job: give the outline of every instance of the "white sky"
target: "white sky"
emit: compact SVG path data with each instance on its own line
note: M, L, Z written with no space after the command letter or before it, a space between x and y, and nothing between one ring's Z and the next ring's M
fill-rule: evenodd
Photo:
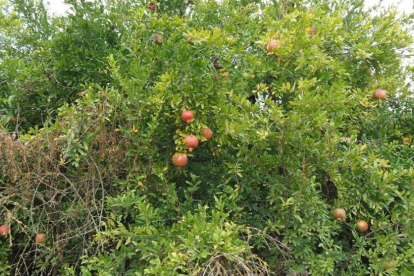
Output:
M397 7L400 12L408 12L413 11L414 0L366 0L365 2L367 6L372 6L376 4L381 3L382 6L386 7L392 5L398 6Z
M68 7L68 6L63 3L65 1L61 0L48 0L49 4L49 12L52 14L61 15L63 14L67 11Z
M399 11L402 12L406 12L413 11L413 6L414 0L366 0L365 2L368 8L369 7L370 7L381 2L382 6L386 7L392 5L393 5L397 6ZM61 0L49 0L49 10L51 14L61 15L65 13L67 11L67 7L63 2L65 1Z

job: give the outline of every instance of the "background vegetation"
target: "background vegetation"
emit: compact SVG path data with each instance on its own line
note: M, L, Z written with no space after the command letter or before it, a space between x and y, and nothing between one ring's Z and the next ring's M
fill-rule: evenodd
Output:
M412 275L414 268L414 162L413 87L407 80L414 77L412 66L404 67L402 61L411 53L413 16L400 16L393 10L384 10L374 17L364 9L362 0L259 1L255 0L217 1L158 0L154 11L150 9L147 1L117 0L65 0L72 8L67 16L49 17L41 0L0 0L0 224L11 226L11 234L0 236L0 275L353 275ZM179 170L170 161L176 152L188 154L188 165ZM189 134L197 135L200 146L189 153L182 139ZM194 119L187 125L179 116L186 109L194 111ZM379 88L387 91L387 100L373 100L372 93ZM358 220L367 221L370 229L362 234L354 229ZM337 207L347 211L345 220L336 220L331 213ZM213 138L207 141L200 133L207 126L213 130ZM266 50L271 39L279 40L279 47L272 52ZM35 243L36 233L46 233L45 243Z

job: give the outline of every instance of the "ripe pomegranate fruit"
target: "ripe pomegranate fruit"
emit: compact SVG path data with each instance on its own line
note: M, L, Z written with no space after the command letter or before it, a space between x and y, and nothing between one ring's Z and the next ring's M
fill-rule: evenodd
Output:
M223 71L222 76L226 78L227 82L230 82L230 73L228 72L224 72Z
M279 48L279 40L273 39L269 42L269 43L267 48L268 52L274 52L274 48L275 49Z
M312 36L316 35L317 33L317 32L316 28L312 27L308 27L307 30L308 34Z
M373 98L378 100L382 100L386 99L387 95L386 91L385 91L381 89L376 89L374 93L373 94Z
M196 136L192 135L188 135L184 137L185 146L189 149L190 152L198 146L199 142Z
M1 225L0 228L0 236L5 236L5 237L9 235L10 233L10 227L6 225Z
M389 262L384 262L382 263L385 270L391 269L395 267L396 258L395 260L394 258L392 261L388 263Z
M346 214L345 210L341 208L336 208L333 212L333 214L336 219L340 220L344 218L345 218Z
M212 137L213 133L211 129L208 127L204 129L203 129L200 134L201 135L207 139L208 140Z
M152 38L155 42L157 45L161 45L162 44L162 40L163 38L161 34L154 34L152 37Z
M188 160L187 156L181 153L177 153L172 156L172 162L175 166L180 168L186 166L188 162Z
M367 222L362 220L360 221L358 221L356 225L356 229L360 232L364 232L368 230L369 226Z
M153 10L154 10L158 7L157 6L155 2L150 2L148 5L148 9Z
M43 233L38 233L35 238L35 242L38 244L39 244L43 243L46 237L47 236Z
M191 119L193 119L194 115L192 111L190 110L184 110L181 115L181 119L186 122L189 123L191 122Z

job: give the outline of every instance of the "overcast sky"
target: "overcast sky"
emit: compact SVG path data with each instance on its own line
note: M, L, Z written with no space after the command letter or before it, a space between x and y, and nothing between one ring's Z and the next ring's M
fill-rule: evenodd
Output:
M367 6L371 6L377 4L381 2L383 6L388 6L393 4L396 5L401 12L406 12L413 11L413 0L367 0L365 1ZM50 4L49 9L51 14L64 14L67 9L66 5L63 2L63 0L49 0Z

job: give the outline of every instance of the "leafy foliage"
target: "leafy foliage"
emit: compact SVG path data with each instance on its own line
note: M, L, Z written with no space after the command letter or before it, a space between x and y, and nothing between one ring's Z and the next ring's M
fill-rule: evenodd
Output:
M410 275L414 271L413 224L413 109L412 86L407 80L413 69L403 65L404 56L411 51L413 16L398 16L394 10L384 10L376 16L365 10L361 0L331 1L157 1L155 10L149 9L146 1L113 0L105 1L66 1L71 7L68 16L49 17L41 0L1 1L0 101L1 119L0 150L0 224L11 225L12 235L0 238L0 275L382 275ZM188 165L179 170L171 164L171 158L178 151L189 157ZM195 134L201 143L192 153L184 146L183 137ZM371 98L376 88L386 89L388 96L383 102ZM346 209L346 220L335 220L331 212L338 207ZM354 229L358 220L367 221L370 229L362 234ZM182 110L193 110L194 118L189 124L180 119ZM271 53L266 50L270 39L279 40L279 47ZM213 137L208 141L199 133L208 126L213 130ZM34 238L38 232L46 233L46 243L36 244Z

